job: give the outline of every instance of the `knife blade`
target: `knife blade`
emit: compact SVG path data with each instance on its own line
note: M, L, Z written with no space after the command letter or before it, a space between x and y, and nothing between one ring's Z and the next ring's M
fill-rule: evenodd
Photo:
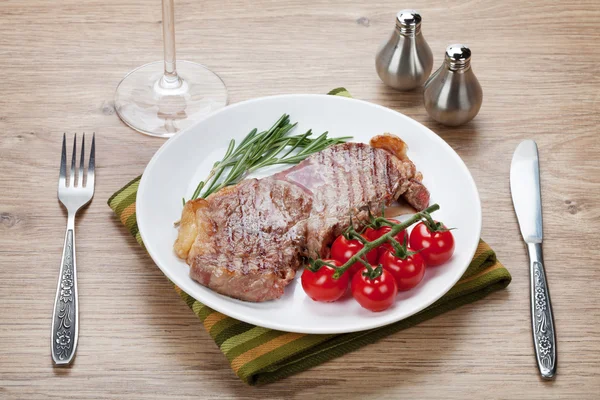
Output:
M519 223L522 236L526 243L541 243L543 239L542 224L541 193L539 174L539 162L537 145L533 140L526 140L519 144L513 156L510 172L510 184L512 197L515 210Z
M543 259L542 244L543 238L541 196L541 190L539 170L539 160L537 144L532 140L526 140L519 144L513 156L510 172L510 185L512 198L522 237L527 245L530 262L530 295L532 328L534 347L537 362L542 378L550 379L555 376L557 363L556 338L553 315Z

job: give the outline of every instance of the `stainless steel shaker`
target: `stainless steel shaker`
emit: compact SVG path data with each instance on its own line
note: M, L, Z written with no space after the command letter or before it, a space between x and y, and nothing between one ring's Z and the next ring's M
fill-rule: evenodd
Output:
M455 44L447 47L443 64L429 79L425 84L423 95L425 107L429 115L435 120L445 125L456 126L463 124L473 119L478 113L482 104L483 94L481 86L471 67L471 52L469 48L460 44Z
M421 16L414 10L403 10L397 13L395 29L391 36L382 46L376 54L376 69L379 76L385 84L399 90L412 90L422 85L430 75L433 65L433 54L421 31Z

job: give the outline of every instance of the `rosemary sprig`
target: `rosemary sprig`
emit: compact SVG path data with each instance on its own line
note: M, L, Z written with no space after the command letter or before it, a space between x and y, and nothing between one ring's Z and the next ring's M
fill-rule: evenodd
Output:
M204 198L224 187L236 184L250 173L264 167L280 164L297 164L312 154L320 151L332 145L346 142L350 137L329 138L327 131L315 138L311 138L312 130L298 135L290 135L291 131L296 127L296 123L290 123L290 115L284 114L266 131L259 132L255 128L236 146L235 140L231 140L222 160L215 162L207 178L199 183L191 198L191 199Z

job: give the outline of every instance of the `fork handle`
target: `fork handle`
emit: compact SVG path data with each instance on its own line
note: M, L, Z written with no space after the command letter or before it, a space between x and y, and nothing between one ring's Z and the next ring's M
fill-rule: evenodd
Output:
M541 243L528 243L528 248L530 260L531 302L531 310L533 338L536 357L541 376L545 379L550 379L555 376L557 363L556 339L551 301L545 271L543 259L542 247Z
M69 215L68 219L59 277L55 300L52 323L51 344L51 352L53 360L56 365L66 365L70 364L75 354L78 340L78 303L76 265L75 242L74 215Z

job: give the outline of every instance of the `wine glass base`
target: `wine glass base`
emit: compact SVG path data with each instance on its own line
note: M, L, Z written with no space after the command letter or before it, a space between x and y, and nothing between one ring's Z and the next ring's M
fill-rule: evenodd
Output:
M227 105L228 98L225 84L218 75L202 65L186 61L177 61L177 72L182 81L177 87L171 88L160 85L159 81L164 76L164 62L160 61L144 65L132 71L124 77L117 87L114 100L116 112L123 121L132 128L144 134L160 137L169 137L203 119L213 112Z

